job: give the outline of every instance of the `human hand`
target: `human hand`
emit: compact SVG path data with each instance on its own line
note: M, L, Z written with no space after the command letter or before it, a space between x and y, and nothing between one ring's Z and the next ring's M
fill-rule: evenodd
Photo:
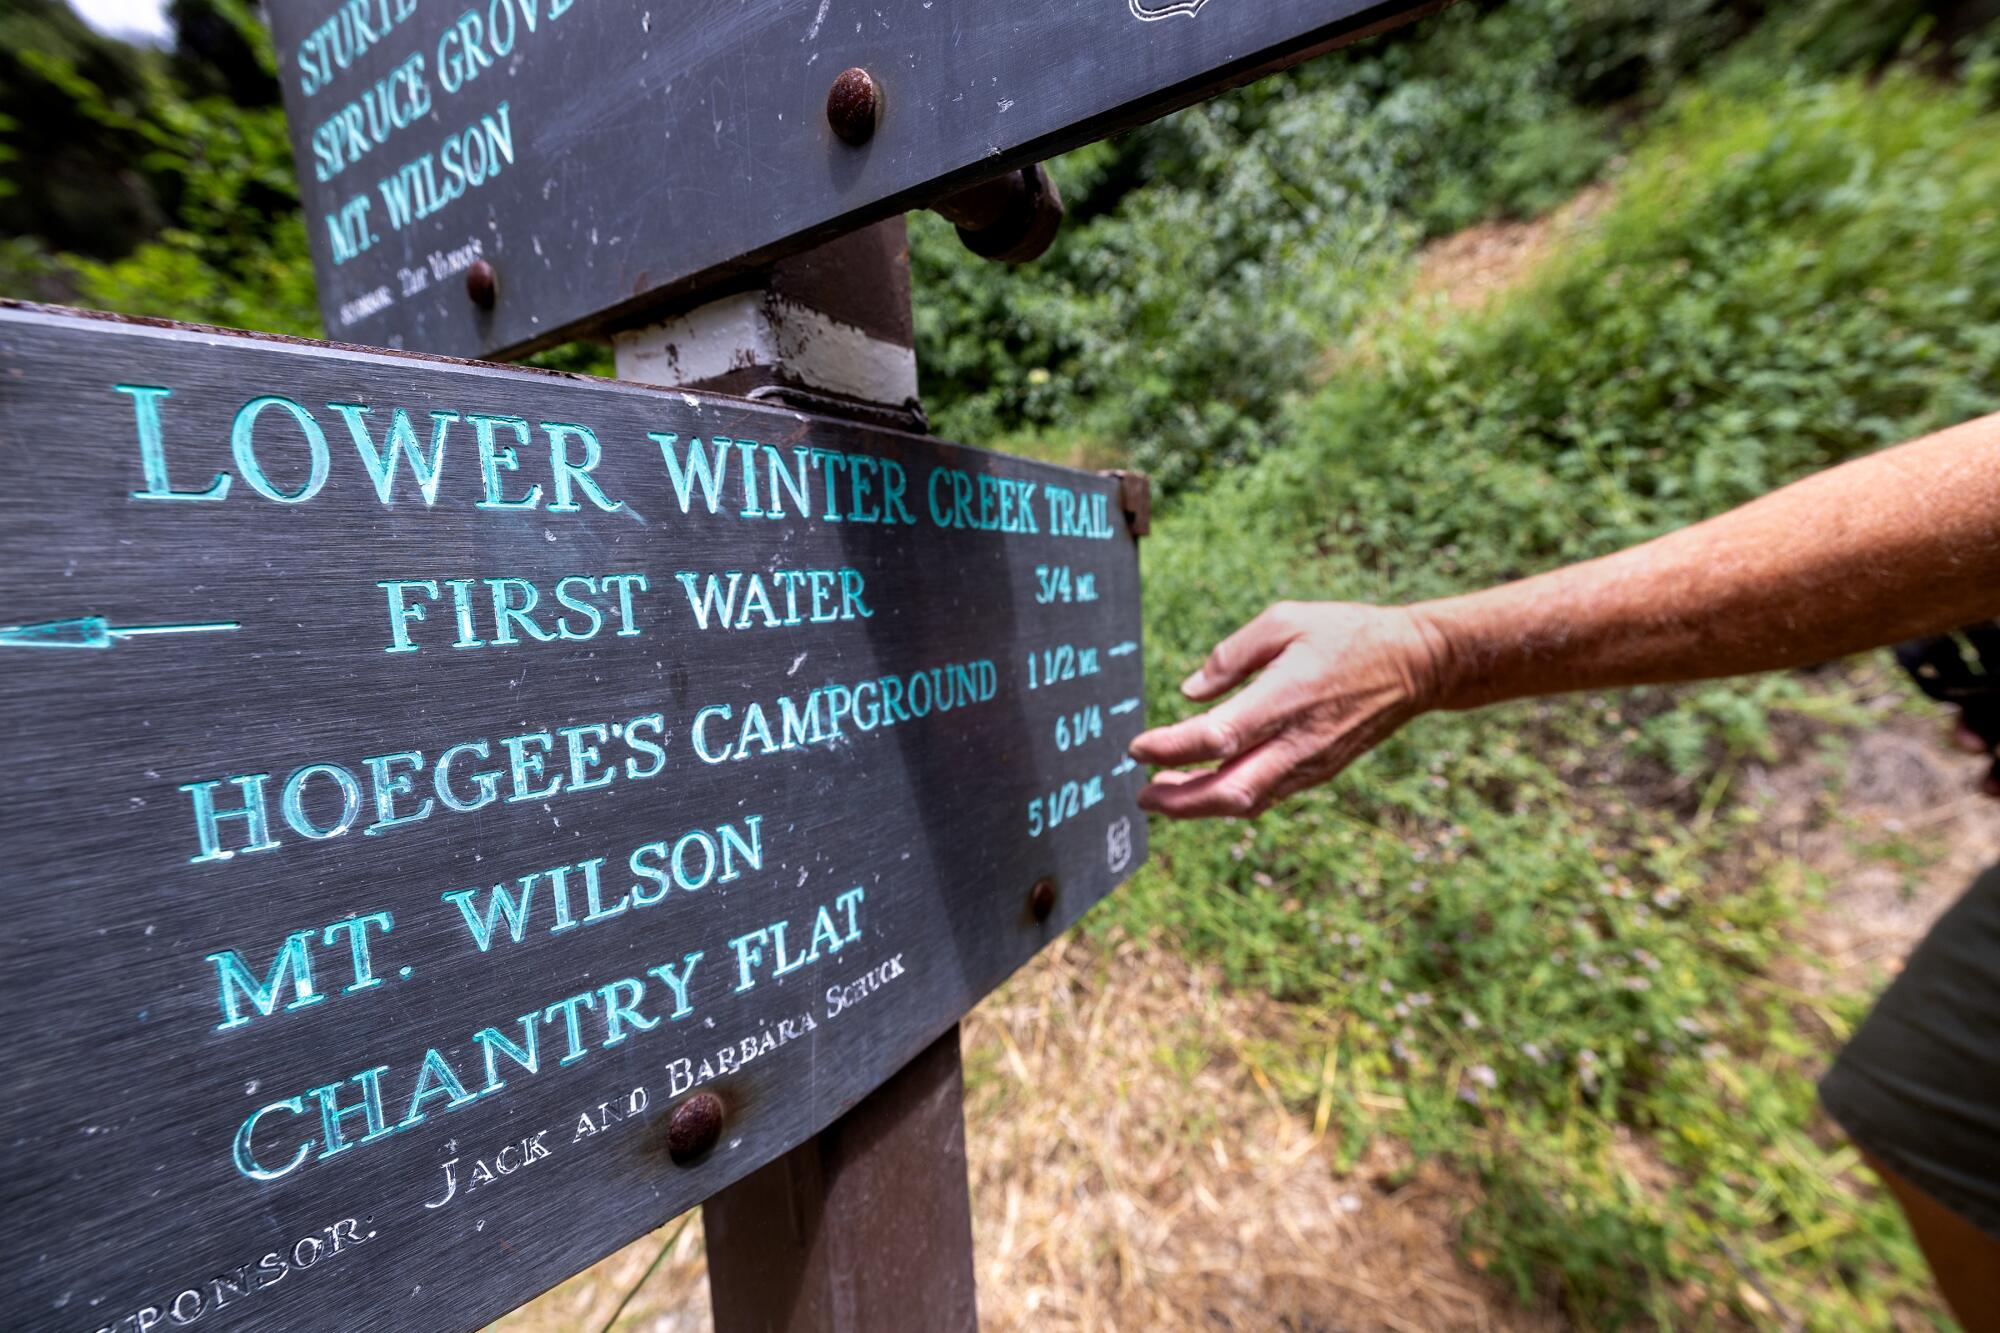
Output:
M1448 657L1442 633L1416 609L1341 603L1279 602L1223 641L1180 688L1193 701L1214 700L1248 679L1242 692L1198 716L1143 732L1129 747L1133 758L1162 768L1137 797L1141 807L1173 818L1254 817L1282 798L1330 779L1413 717L1442 701ZM1211 763L1214 768L1189 772L1184 766Z

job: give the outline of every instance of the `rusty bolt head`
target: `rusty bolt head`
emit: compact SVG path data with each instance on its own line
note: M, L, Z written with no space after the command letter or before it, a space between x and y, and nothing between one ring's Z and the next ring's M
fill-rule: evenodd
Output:
M837 76L832 85L827 98L827 117L833 132L844 142L852 146L864 145L874 134L879 114L879 92L875 81L867 71L859 68L849 68Z
M1046 876L1037 880L1031 890L1029 902L1031 912L1037 922L1046 921L1054 909L1057 896L1057 886L1053 878Z
M474 262L466 272L466 290L471 301L482 310L492 310L496 302L498 281L496 271L489 261L481 259Z
M705 1155L718 1141L724 1117L724 1107L720 1098L713 1093L703 1091L686 1098L673 1112L668 1123L667 1144L670 1157L677 1165L686 1165Z

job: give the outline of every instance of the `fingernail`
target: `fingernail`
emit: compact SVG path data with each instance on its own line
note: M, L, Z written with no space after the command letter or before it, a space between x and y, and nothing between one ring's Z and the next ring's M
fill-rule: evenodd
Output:
M1186 678L1179 687L1184 694L1192 696L1201 691L1206 679L1204 671L1197 670Z

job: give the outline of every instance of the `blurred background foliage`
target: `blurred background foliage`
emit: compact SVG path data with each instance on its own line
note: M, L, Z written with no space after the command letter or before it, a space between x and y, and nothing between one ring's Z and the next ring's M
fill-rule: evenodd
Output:
M941 434L1087 465L1147 468L1165 497L1146 555L1150 717L1179 712L1170 687L1214 640L1275 597L1412 600L1603 552L1725 507L1813 469L2000 404L2000 0L1468 0L1441 15L1054 161L1072 215L1053 253L1018 271L973 259L934 216L911 219L923 393ZM1157 829L1154 862L1093 924L1218 961L1298 1036L1257 1055L1289 1102L1334 1116L1345 1162L1386 1134L1476 1177L1463 1252L1580 1326L1942 1327L1914 1248L1813 1105L1812 1076L1864 1004L1852 982L1806 1000L1785 979L1820 966L1796 929L1823 887L1810 868L1772 850L1743 772L1802 750L1837 754L1880 715L1883 679L1839 670L1424 719L1341 780L1250 825ZM268 40L242 0L175 0L173 50L139 50L84 29L60 0L7 0L0 10L0 290L17 295L290 333L320 332ZM1544 216L1587 189L1603 198L1520 282L1475 309L1412 282L1427 243L1479 224ZM579 344L545 361L606 370L603 349Z

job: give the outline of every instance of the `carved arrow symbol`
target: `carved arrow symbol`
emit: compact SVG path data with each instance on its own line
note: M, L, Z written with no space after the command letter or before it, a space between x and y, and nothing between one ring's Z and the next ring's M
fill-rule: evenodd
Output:
M219 622L148 626L112 626L102 616L91 616L16 626L0 626L0 645L39 648L61 648L108 649L129 638L148 635L233 631L240 627L238 622Z

